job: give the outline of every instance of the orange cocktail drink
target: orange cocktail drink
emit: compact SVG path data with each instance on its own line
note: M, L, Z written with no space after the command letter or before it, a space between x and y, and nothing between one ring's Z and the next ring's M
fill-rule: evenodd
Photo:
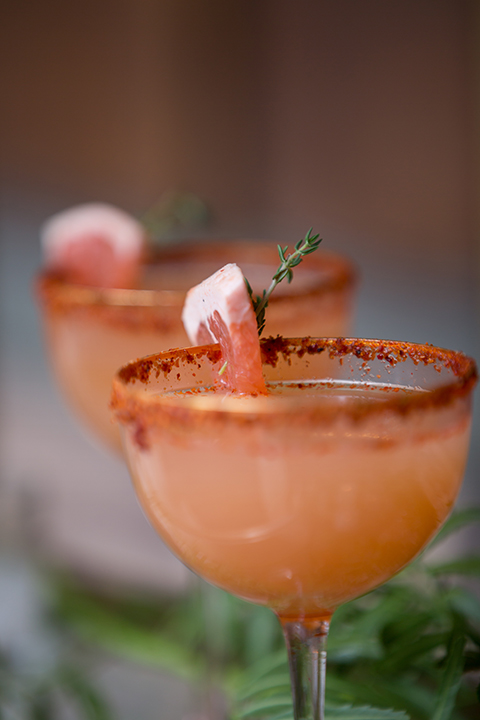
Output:
M119 367L129 361L150 353L189 344L181 319L181 313L187 290L224 262L239 262L255 288L263 288L278 263L276 248L260 241L210 241L185 243L163 250L143 265L139 287L132 289L100 288L75 284L47 271L40 276L38 287L46 335L46 343L56 377L64 394L77 414L100 440L116 450L121 450L117 427L112 423L108 407L112 376ZM345 335L351 330L355 281L355 272L350 262L340 256L320 251L297 271L294 285L281 287L270 303L266 329L267 334Z
M263 342L264 370L270 392L268 397L229 396L210 387L219 361L216 347L159 355L126 367L115 381L114 408L124 428L126 451L139 499L158 532L179 558L202 577L240 597L272 607L283 618L327 617L341 604L376 587L408 564L425 546L450 513L461 484L468 448L470 421L470 394L475 370L472 362L457 354L409 344L372 341L317 340L291 341ZM282 382L287 368L289 381Z
M374 340L276 338L261 342L263 367L268 393L251 396L225 392L217 383L224 356L217 344L163 353L126 365L114 379L113 410L123 429L126 456L139 498L154 527L176 555L204 579L242 598L270 607L280 618L289 654L295 720L324 720L326 641L331 615L338 606L380 585L411 562L438 530L451 511L460 487L468 453L472 392L477 376L474 361L459 353L421 345Z

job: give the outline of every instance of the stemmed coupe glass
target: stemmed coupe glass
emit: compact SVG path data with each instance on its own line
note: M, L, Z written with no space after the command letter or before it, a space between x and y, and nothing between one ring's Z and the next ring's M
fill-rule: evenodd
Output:
M45 341L56 379L71 407L96 439L117 452L121 452L118 428L112 422L108 407L112 377L118 368L133 359L171 348L188 346L189 342L182 323L181 314L187 290L227 262L237 262L250 279L253 288L258 292L267 286L278 264L278 254L274 243L251 240L183 241L153 253L142 269L142 284L134 289L102 288L73 284L47 270L41 272L36 286L45 332ZM321 250L296 270L295 282L291 285L282 284L271 299L265 333L288 335L298 331L303 335L346 335L351 331L357 275L353 264L342 256Z
M278 254L274 243L256 240L198 240L180 242L151 252L142 269L141 283L135 289L102 288L75 284L47 270L39 273L37 291L44 329L45 344L57 383L75 414L95 439L121 457L122 448L117 424L112 422L109 406L112 377L119 367L133 359L155 352L189 344L181 318L186 292L224 263L237 262L248 276L254 290L259 293L268 285L278 265ZM352 327L357 276L356 269L348 259L322 249L296 270L295 282L291 286L283 283L271 299L265 333L287 335L299 331L303 334L322 335L348 334ZM115 523L119 540L125 546L127 536L133 540L128 545L131 556L140 557L144 547L133 542L137 509L133 504L125 506L122 523ZM100 478L92 483L91 502L97 511L111 517L115 504L115 486L109 486L108 492L99 490ZM161 591L166 580L153 565L150 571L145 551L142 558L142 583ZM200 583L204 619L207 627L211 616L208 587ZM111 566L97 553L94 559L104 582L111 577ZM122 584L129 584L131 562L122 564ZM207 672L211 663L208 636L205 645ZM127 512L131 506L131 524ZM181 583L187 580L182 574Z
M295 720L324 719L326 642L330 619L336 608L384 583L418 555L449 515L459 490L468 453L472 396L477 377L475 361L458 352L403 342L357 339L276 339L262 340L263 369L270 393L262 397L229 396L215 389L215 379L223 362L218 345L163 352L126 365L115 377L112 406L123 433L126 456L139 500L162 539L187 566L211 583L239 597L271 608L281 621L289 656Z

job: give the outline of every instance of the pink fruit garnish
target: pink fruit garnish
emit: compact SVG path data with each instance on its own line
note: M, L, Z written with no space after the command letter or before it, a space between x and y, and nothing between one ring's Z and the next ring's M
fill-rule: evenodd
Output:
M232 392L253 395L266 394L266 387L263 377L257 321L242 272L236 264L231 263L225 266L198 285L188 291L183 310L182 318L189 339L194 344L219 343L226 366L221 379Z
M134 218L125 212L107 204L96 203L81 205L59 213L48 220L44 225L41 232L42 245L46 266L72 283L101 287L132 288L137 282L145 246L145 232L141 224Z

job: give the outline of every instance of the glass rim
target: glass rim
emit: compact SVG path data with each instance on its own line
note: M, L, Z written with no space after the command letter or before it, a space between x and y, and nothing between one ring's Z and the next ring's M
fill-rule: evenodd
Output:
M163 414L174 416L178 412L208 414L223 417L251 418L271 416L314 418L318 421L332 422L340 417L359 419L394 412L404 415L413 410L439 408L468 395L473 390L478 378L475 360L461 352L412 342L357 338L283 338L279 336L260 340L263 365L274 365L280 356L287 357L294 352L300 357L327 352L330 356L342 359L351 356L367 365L377 359L392 367L409 359L416 365L434 365L435 369L443 367L452 372L447 381L425 392L399 393L392 392L380 403L366 403L361 398L344 406L326 402L324 397L318 401L312 400L305 404L292 397L266 396L248 397L248 405L238 402L238 398L215 393L205 403L205 396L200 398L194 393L190 396L176 396L172 393L147 394L144 389L133 384L136 380L145 387L151 376L178 374L183 366L197 365L205 359L213 366L221 367L222 358L219 346L215 344L186 348L179 348L151 355L126 364L115 374L110 407L121 423L143 414L150 420ZM363 384L374 387L374 382L367 381ZM400 385L392 383L393 388Z
M182 290L135 288L131 289L115 288L103 288L72 283L57 274L45 268L36 275L36 287L41 296L47 301L59 306L104 307L118 308L139 307L183 307L186 291ZM279 263L275 243L264 240L246 239L186 240L150 252L142 264L150 268L162 262L174 262L184 259L187 254L192 261L218 260L218 268L230 261L234 261L241 265L241 257L230 257L236 253L247 252L252 255L244 262L275 265ZM358 280L358 270L353 261L341 254L322 248L308 258L308 270L322 270L318 280L312 283L306 288L291 286L294 290L289 295L278 293L271 298L270 304L276 304L292 297L315 297L354 288Z

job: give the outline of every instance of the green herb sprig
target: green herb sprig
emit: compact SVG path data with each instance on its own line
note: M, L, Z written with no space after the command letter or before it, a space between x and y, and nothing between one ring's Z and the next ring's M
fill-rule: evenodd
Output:
M271 295L273 291L280 282L286 278L289 284L293 278L293 269L300 264L305 256L314 252L319 246L322 241L318 234L312 235L313 228L310 228L305 237L296 243L294 252L287 254L288 250L288 246L283 247L277 244L278 251L281 262L273 277L269 287L263 291L262 295L255 295L248 280L245 278L247 288L256 316L259 337L265 328L265 312Z

